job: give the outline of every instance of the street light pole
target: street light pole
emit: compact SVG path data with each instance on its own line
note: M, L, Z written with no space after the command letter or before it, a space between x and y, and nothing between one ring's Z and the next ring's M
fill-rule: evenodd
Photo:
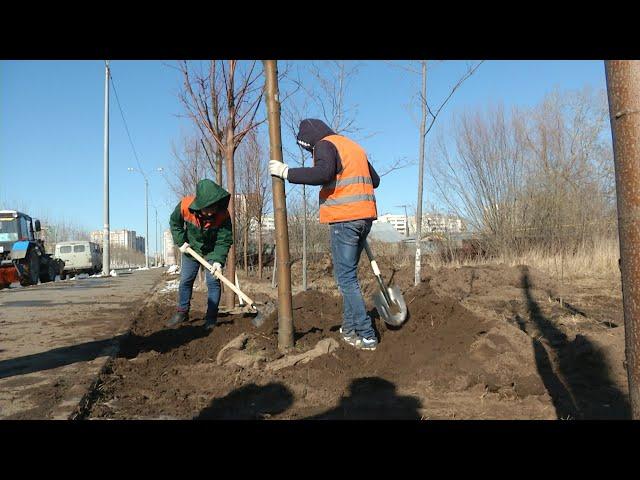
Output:
M143 177L145 182L145 213L146 225L145 246L145 250L144 254L145 258L145 264L146 268L149 268L149 260L148 256L149 250L149 240L148 217L148 179L146 174L142 170L138 170L131 167L127 167L129 172L136 172L140 173ZM159 167L154 170L158 172L163 172L163 167ZM156 239L156 251L157 249L157 237ZM156 222L157 220L157 210L156 212ZM157 236L157 230L156 233Z
M110 254L109 198L109 73L109 60L105 61L105 93L104 116L104 138L103 187L104 191L103 208L103 268L102 274L106 276L110 274Z
M154 206L156 216L155 217L155 251L154 255L155 259L155 265L153 266L158 266L158 220L157 207Z
M149 268L148 245L148 238L149 234L148 225L148 181L145 174L144 178L145 180L145 206L146 224L145 247L145 264L146 268Z

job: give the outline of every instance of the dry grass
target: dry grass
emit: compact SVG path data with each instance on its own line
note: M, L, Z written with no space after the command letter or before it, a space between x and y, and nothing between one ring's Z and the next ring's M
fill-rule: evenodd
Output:
M541 249L533 248L521 254L517 255L507 253L496 257L490 258L479 257L471 259L455 259L449 262L445 262L438 258L432 258L428 263L437 268L441 266L454 266L481 265L501 263L513 266L523 264L538 268L554 278L563 279L582 278L586 277L609 278L613 277L618 278L620 274L618 263L619 255L619 247L617 239L612 238L598 242L595 247L585 247L579 248L573 253L555 253Z

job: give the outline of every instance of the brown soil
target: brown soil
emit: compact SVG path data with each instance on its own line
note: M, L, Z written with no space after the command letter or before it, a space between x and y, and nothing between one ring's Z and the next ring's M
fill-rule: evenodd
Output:
M628 418L626 374L622 366L624 343L619 293L614 287L605 293L574 285L569 296L542 273L523 266L496 265L434 270L425 266L422 283L412 287L413 271L409 267L395 272L383 269L383 275L401 287L411 315L400 328L387 327L368 302L381 345L373 352L363 352L341 342L338 350L304 363L270 373L262 366L251 368L216 364L216 355L226 344L244 332L249 335L244 352L273 361L283 356L277 350L277 316L273 313L259 329L252 326L248 315L220 316L219 325L210 333L201 328L205 292L195 292L191 323L172 330L163 326L173 312L174 294L162 294L135 319L131 333L98 388L88 418L146 418L313 419L396 418L419 419L454 418ZM309 350L326 337L338 338L343 304L328 281L328 287L299 293L293 297L295 345L292 355ZM376 287L366 270L361 275L367 299ZM563 304L553 299L562 296Z

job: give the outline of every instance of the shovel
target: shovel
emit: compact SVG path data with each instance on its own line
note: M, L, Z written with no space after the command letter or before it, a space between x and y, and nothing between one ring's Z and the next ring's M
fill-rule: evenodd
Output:
M238 297L246 302L257 315L252 320L252 324L256 327L260 327L264 322L267 316L275 309L275 305L267 304L265 309L259 311L255 302L240 290L235 284L230 281L222 274L220 270L213 271L213 267L190 247L185 248L182 253L189 253L194 258L216 277L235 293L239 296Z
M374 294L373 299L380 317L388 324L394 326L400 326L406 319L408 310L402 294L398 286L385 287L379 268L373 254L367 241L365 240L365 249L380 288L380 290Z

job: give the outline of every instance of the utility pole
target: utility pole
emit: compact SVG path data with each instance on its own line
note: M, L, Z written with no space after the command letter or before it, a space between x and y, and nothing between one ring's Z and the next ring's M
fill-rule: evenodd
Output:
M155 222L156 220L155 227L155 266L158 266L159 255L158 254L158 220L157 207L154 206L155 212Z
M146 224L145 247L145 264L146 268L149 268L149 251L148 247L149 243L148 215L148 181L145 174L144 178L145 182L145 208Z
M427 65L427 60L421 61L422 67L421 109L422 109L420 132L419 155L419 167L418 190L418 194L416 216L416 250L414 280L414 285L420 284L421 264L421 250L422 218L423 184L425 153L426 118L427 114L426 110L427 104L426 87Z
M278 290L278 347L280 351L284 352L293 347L294 341L291 286L290 259L285 190L284 180L277 177L272 177L273 200L276 235ZM279 92L277 76L277 62L273 60L263 60L264 70L270 144L270 159L282 162L281 130Z
M109 68L109 61L105 60L105 92L104 115L104 135L103 188L103 225L103 275L108 276L110 273L110 252L109 197L109 77L110 73Z
M620 244L620 261L625 329L625 352L632 420L640 420L640 61L636 60L605 61L605 67L611 128L613 142L617 199L619 240Z

